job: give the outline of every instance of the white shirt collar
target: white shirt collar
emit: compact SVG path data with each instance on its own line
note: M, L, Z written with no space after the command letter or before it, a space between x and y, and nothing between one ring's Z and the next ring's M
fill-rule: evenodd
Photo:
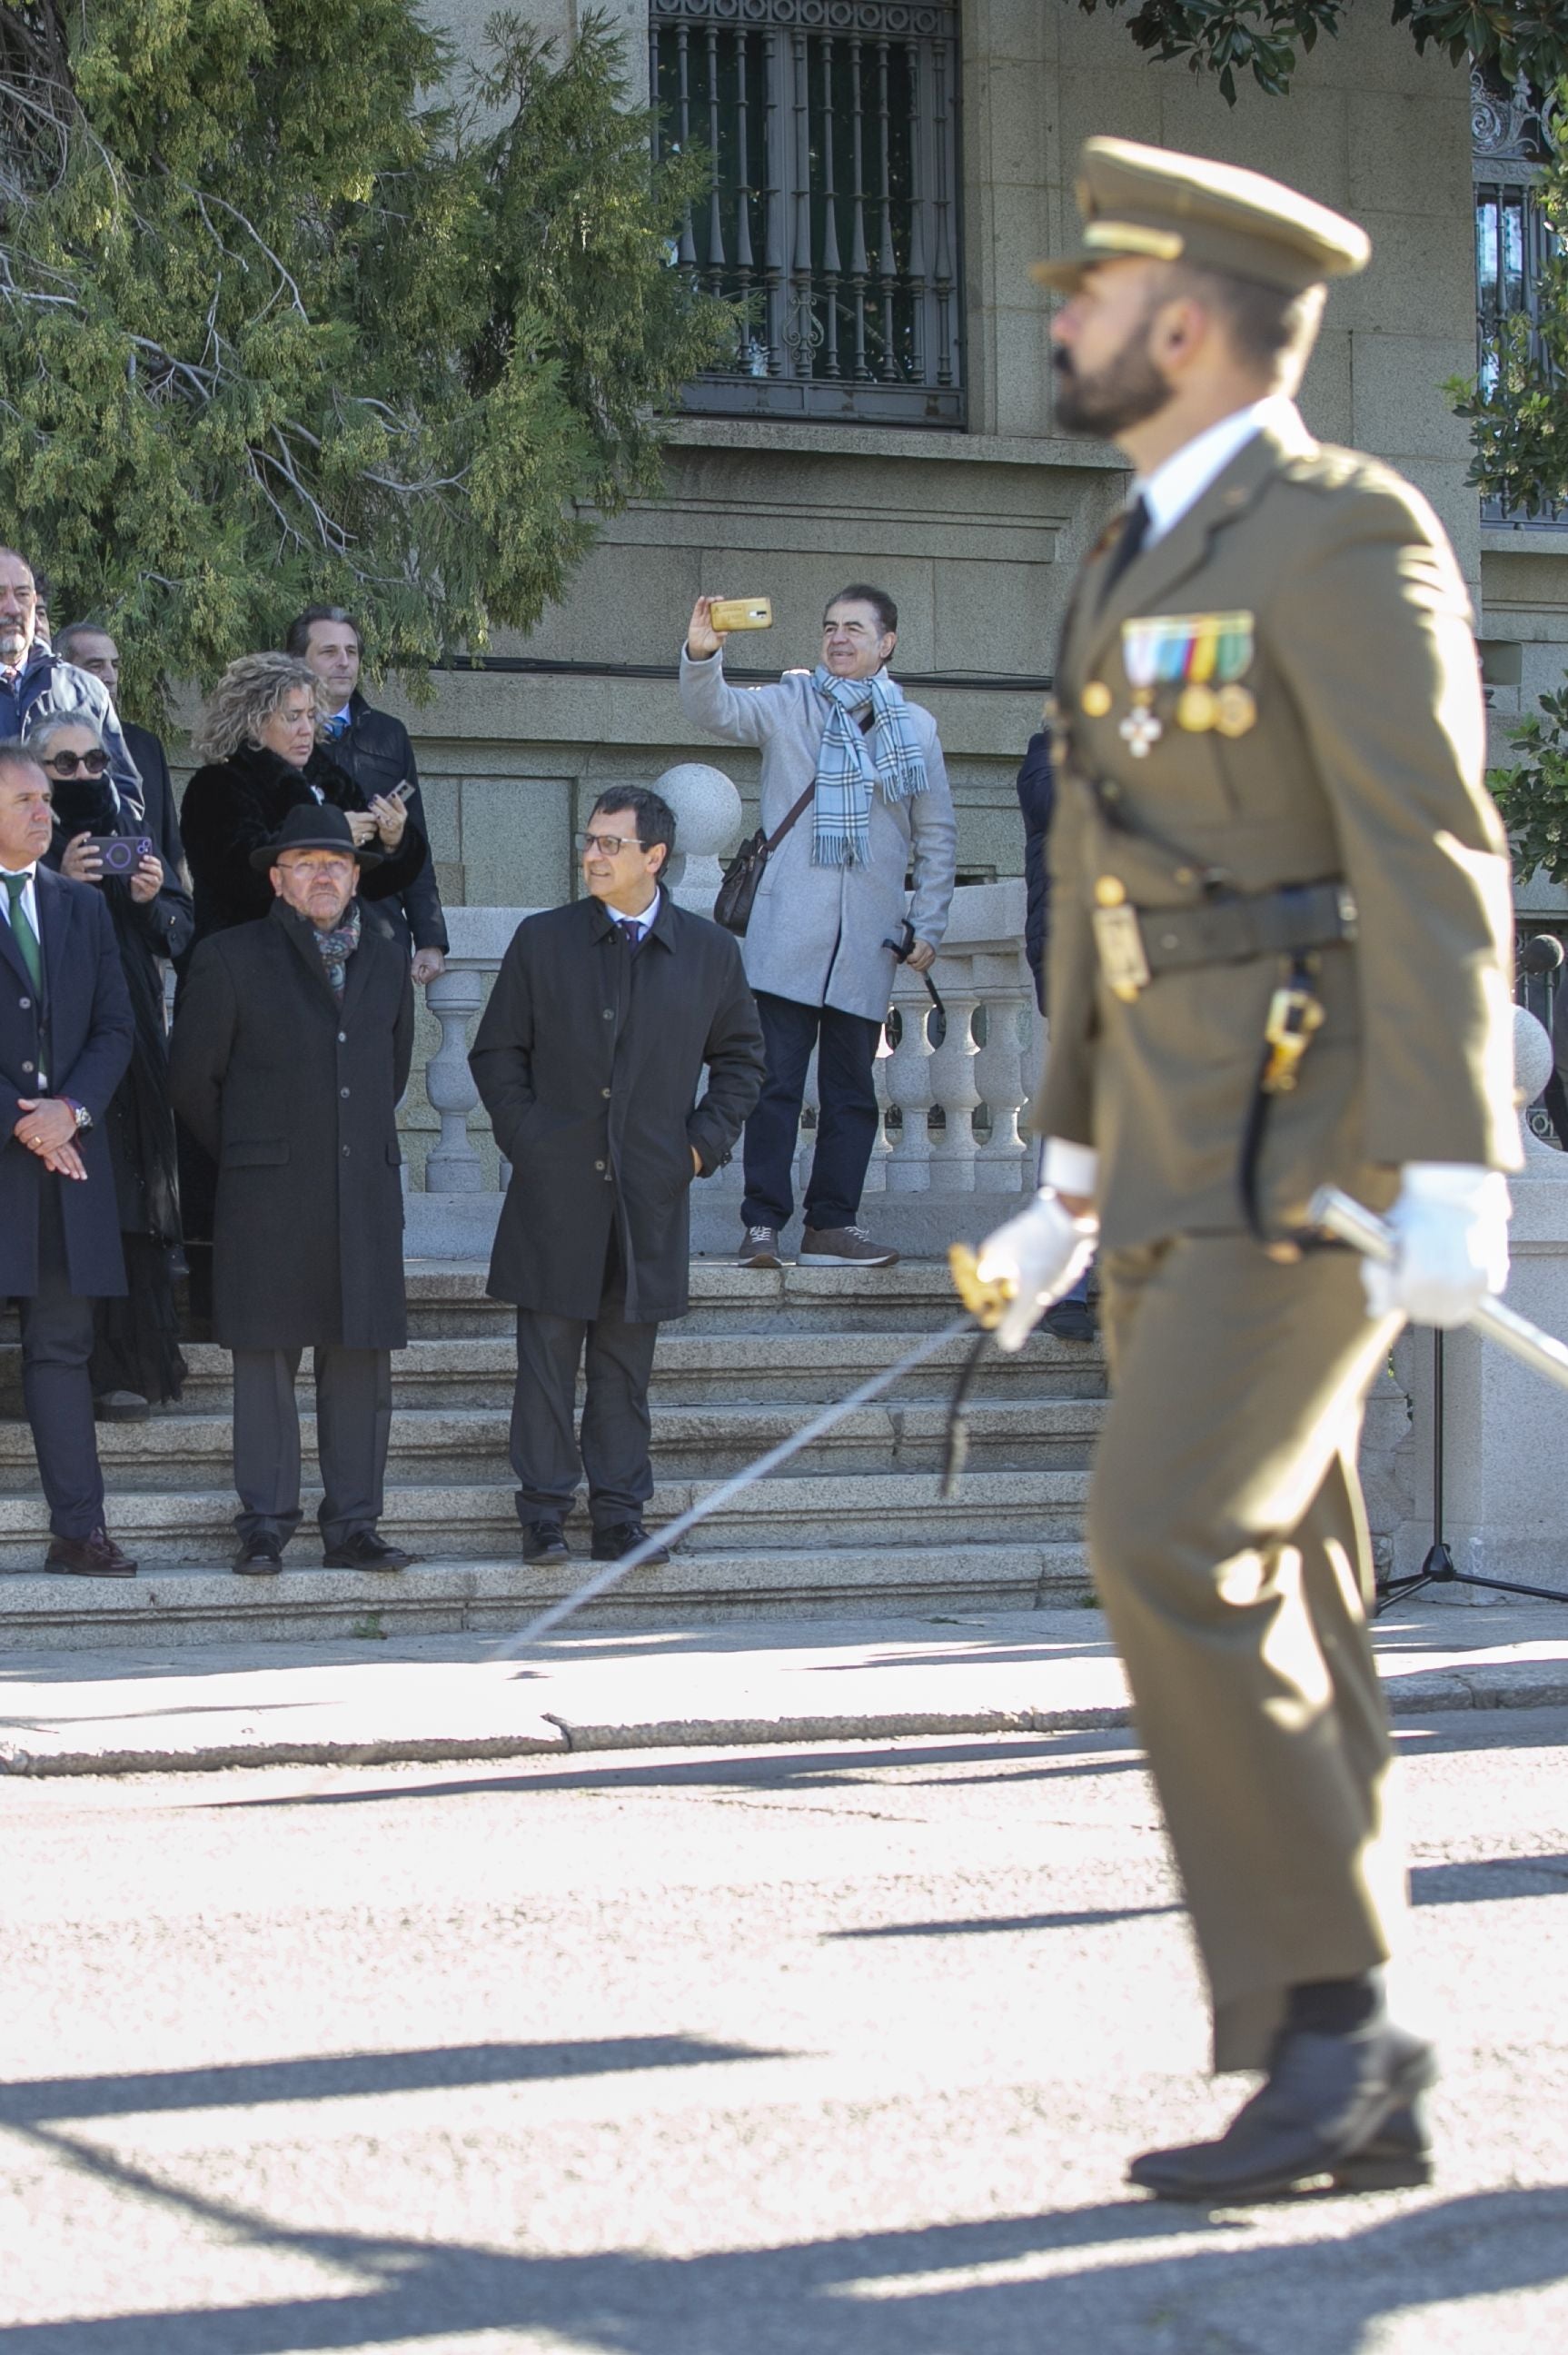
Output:
M1252 439L1267 427L1301 429L1294 402L1285 394L1273 394L1225 417L1177 451L1148 475L1136 480L1132 497L1141 496L1150 511L1150 523L1143 546L1151 547L1168 534Z
M19 869L8 869L0 868L0 876L20 873L26 877L30 884L35 879L37 865L36 861Z
M640 914L633 916L618 911L613 911L617 922L624 924L635 922L640 926L644 934L652 928L658 915L662 900L662 890L656 885L653 900Z

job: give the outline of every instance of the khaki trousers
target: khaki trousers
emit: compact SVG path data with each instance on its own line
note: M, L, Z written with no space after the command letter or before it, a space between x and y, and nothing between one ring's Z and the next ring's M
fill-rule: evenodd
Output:
M1216 2071L1264 2067L1290 1985L1354 1976L1386 1960L1404 1900L1403 1865L1383 1821L1390 1742L1366 1625L1371 1564L1355 1461L1365 1395L1399 1327L1367 1319L1356 1257L1332 1250L1279 1267L1246 1238L1217 1236L1109 1252L1102 1261L1104 1312L1114 1396L1095 1461L1087 1519L1093 1575L1131 1684L1138 1726L1159 1791L1211 1990Z

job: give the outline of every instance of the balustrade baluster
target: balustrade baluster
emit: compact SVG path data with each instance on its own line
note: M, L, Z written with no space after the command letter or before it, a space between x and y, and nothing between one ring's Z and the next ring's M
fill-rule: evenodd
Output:
M851 37L849 48L851 94L851 143L853 182L852 235L850 268L854 329L854 376L858 381L869 381L871 375L866 350L866 314L869 265L865 230L864 122L861 40Z
M689 35L687 26L681 22L676 29L677 82L678 151L683 156L690 152ZM678 243L679 264L683 270L696 271L697 259L690 208L688 205L684 208Z
M785 372L788 299L784 281L785 228L782 163L783 154L780 96L780 34L772 27L763 33L765 258L764 275L770 373L776 376Z
M797 1206L804 1200L820 1127L820 1097L819 1060L817 1050L813 1049L803 1090L802 1123L798 1132L795 1161L795 1191ZM807 1128L805 1115L812 1114L812 1124Z
M816 325L813 314L813 261L811 222L811 152L809 110L809 50L805 32L797 28L791 34L794 217L790 261L791 291L790 355L795 375L809 378L813 373Z
M482 1007L485 994L485 975L474 968L450 965L427 986L427 1004L442 1027L442 1039L426 1068L426 1094L440 1121L440 1135L426 1159L425 1191L434 1194L470 1194L484 1191L484 1173L479 1154L469 1138L467 1121L479 1102L467 1058L467 1024Z
M892 1055L879 1050L873 1063L873 1082L877 1095L878 1119L863 1190L865 1196L886 1194L887 1187L887 1168L891 1150L887 1121L889 1102L888 1075Z
M1032 992L1032 983L1020 952L1009 956L981 954L975 959L976 981L986 1009L986 1039L975 1061L976 1084L989 1114L989 1135L976 1156L974 1188L981 1193L1016 1193L1025 1182L1024 1171L1032 1148L1019 1134L1019 1114L1033 1076L1026 1077L1029 1049L1019 1045L1024 1027L1019 985Z
M724 271L725 255L720 175L720 131L718 28L709 25L706 34L709 165L709 243L707 263L710 292L719 296L726 292Z
M943 388L956 381L953 327L954 274L952 221L953 204L952 166L954 154L947 51L943 44L935 44L932 52L933 89L933 139L935 238L934 282L937 311L936 381Z
M824 372L830 378L839 378L837 293L841 264L837 229L837 195L835 176L833 104L833 42L826 36L821 40L822 59L820 131L823 165L822 191L824 218L822 265L825 338Z
M944 1113L944 1129L931 1139L931 1183L933 1189L957 1193L975 1190L976 1146L973 1114L981 1099L976 1073L976 1049L973 1019L978 1001L974 974L975 959L959 954L940 959L935 976L944 999L947 1017L945 1037L932 1057L932 1084L935 1101Z
M890 45L886 39L878 41L878 109L880 148L880 188L879 193L880 229L878 266L881 290L882 328L882 377L889 381L899 375L895 347L894 301L896 287L896 258L891 220L891 113L889 70Z
M891 1148L887 1169L887 1188L890 1193L929 1190L931 1146L927 1114L932 1101L931 1050L925 1028L929 1000L918 979L901 973L893 996L901 1018L901 1036L888 1068L889 1094L902 1119Z
M925 216L929 198L923 99L924 48L913 40L908 46L910 192L910 242L906 274L910 291L911 343L910 347L910 376L916 384L925 381L926 306L929 298L925 254Z
M735 34L737 89L737 152L736 290L743 305L749 305L754 266L751 229L751 198L749 147L748 34L742 29ZM741 339L741 364L743 368L748 365L748 348L756 327L748 314L739 332Z

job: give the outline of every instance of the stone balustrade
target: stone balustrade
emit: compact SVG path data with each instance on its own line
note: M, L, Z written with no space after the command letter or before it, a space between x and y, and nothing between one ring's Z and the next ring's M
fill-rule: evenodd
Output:
M974 1239L998 1221L1000 1199L1023 1190L1034 1164L1019 1126L1042 1043L1023 951L1024 886L1017 879L958 889L947 936L932 975L947 1009L945 1037L934 1042L932 1003L921 979L901 969L893 990L896 1043L878 1060L878 1085L884 1114L868 1178L864 1216L874 1230L904 1252L936 1252L955 1238ZM442 1032L425 1070L425 1092L440 1125L426 1159L423 1188L412 1185L408 1197L408 1248L415 1257L477 1257L489 1251L506 1174L485 1146L482 1113L466 1059L474 1030L504 952L527 909L458 908L448 911L452 946L445 972L428 988L427 1004ZM723 1252L738 1245L742 1176L738 1156L693 1195L693 1248ZM676 897L710 907L714 875L691 873L700 853L688 853L675 884ZM801 1151L802 1173L810 1161L816 1070L808 1082Z

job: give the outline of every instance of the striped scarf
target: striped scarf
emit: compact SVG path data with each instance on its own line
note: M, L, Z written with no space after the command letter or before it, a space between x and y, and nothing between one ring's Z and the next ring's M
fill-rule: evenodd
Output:
M883 673L860 681L837 677L820 665L813 671L814 685L829 707L819 753L815 784L813 863L818 866L867 866L869 858L869 824L873 787L880 786L885 801L894 805L926 792L929 783L919 735L900 687ZM869 704L875 716L871 728L864 731L857 716Z

